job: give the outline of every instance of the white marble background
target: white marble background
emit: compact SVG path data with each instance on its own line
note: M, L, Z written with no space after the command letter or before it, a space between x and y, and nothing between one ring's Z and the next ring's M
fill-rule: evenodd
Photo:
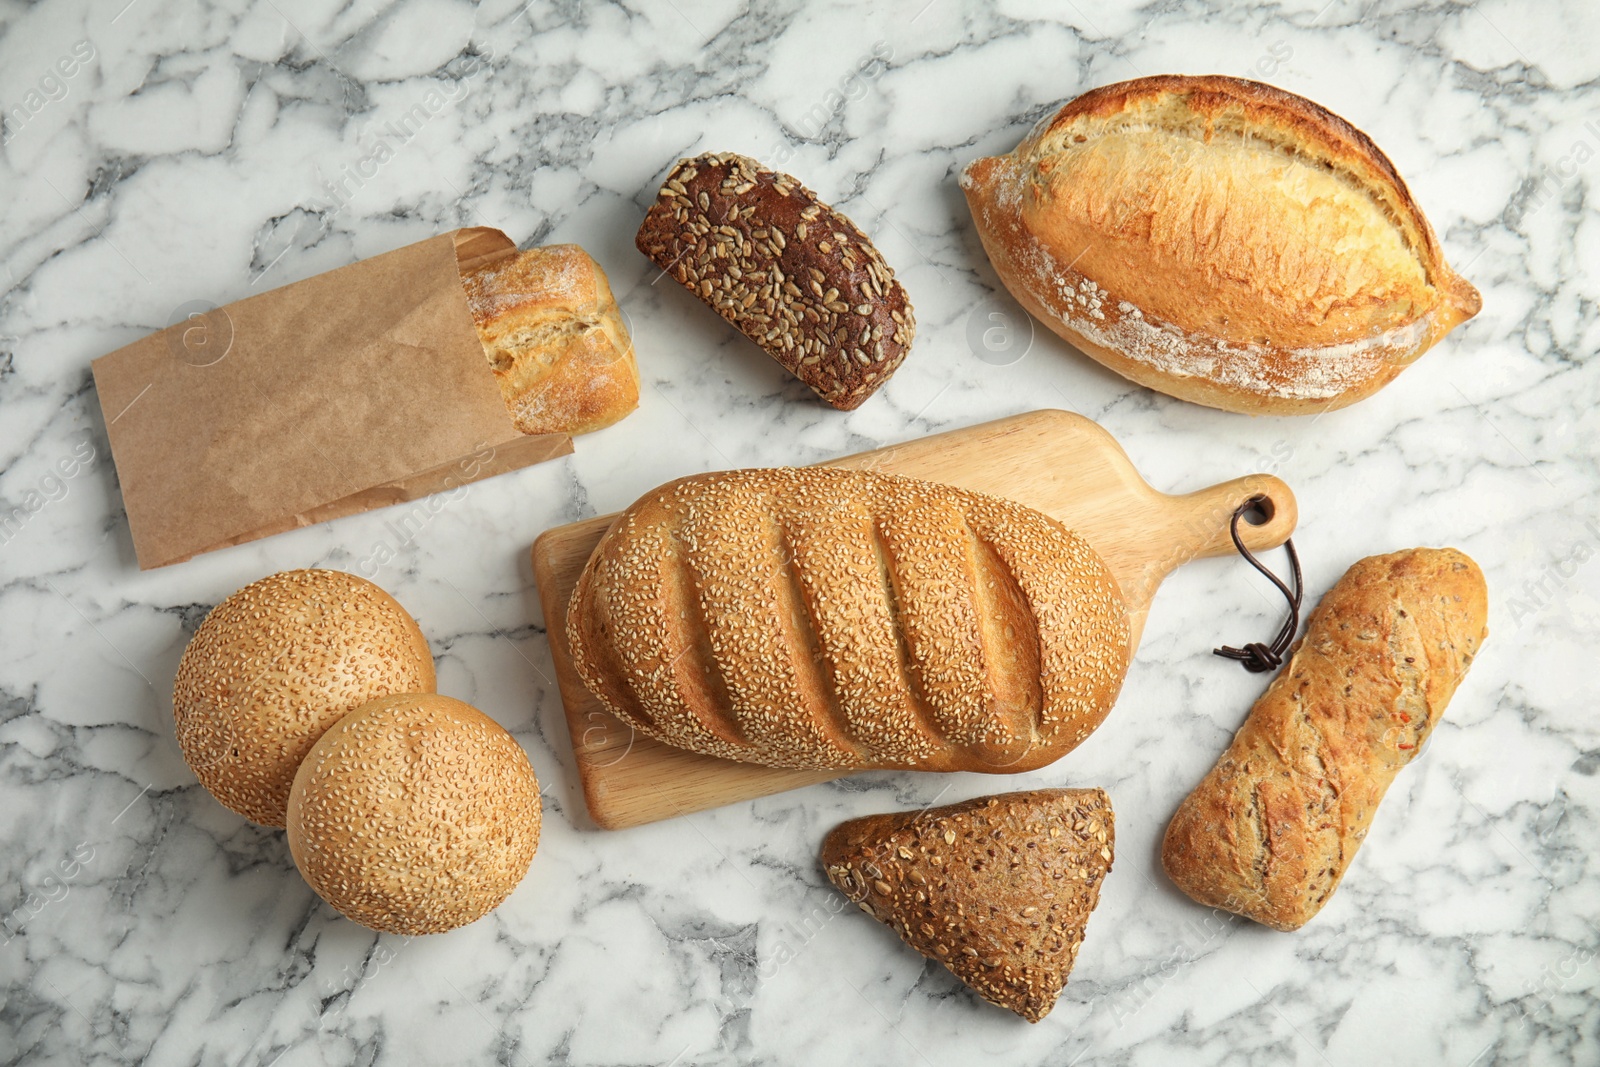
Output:
M0 106L9 112L0 159L0 512L24 509L0 556L0 1061L175 1064L892 1062L897 1063L1600 1063L1600 718L1600 506L1596 502L1600 233L1600 9L1585 0L1405 5L1386 0L1124 5L911 3L749 6L672 0L590 5L451 0L8 0L0 5ZM586 828L525 550L543 528L620 507L662 480L704 468L809 462L1041 406L1072 407L1107 426L1157 487L1181 491L1264 468L1295 487L1311 597L1363 554L1420 544L1457 544L1484 564L1493 594L1492 637L1422 759L1400 777L1340 893L1307 930L1286 936L1198 909L1164 881L1155 852L1166 820L1238 726L1264 681L1208 654L1212 644L1270 634L1279 608L1240 561L1198 561L1168 580L1113 718L1056 768L1012 780L883 773L613 835ZM135 564L88 365L196 299L222 303L456 226L499 225L524 244L576 240L602 260L633 323L645 383L642 410L562 460L475 486L406 543L378 579L419 617L439 657L441 690L481 705L526 744L546 791L545 839L528 879L504 907L472 928L417 941L375 936L322 906L295 873L281 835L245 824L198 789L171 737L170 680L184 643L208 607L245 582L289 566L351 567L387 531L380 511L140 574ZM954 180L966 160L1011 147L1035 118L1087 87L1169 71L1247 74L1318 99L1372 134L1407 177L1455 265L1484 291L1484 312L1372 401L1319 418L1251 420L1134 389L1043 333L1014 365L986 363L967 340L975 311L997 290ZM813 856L824 832L843 817L1043 783L1104 785L1118 812L1117 861L1063 1002L1035 1028L987 1006L853 909L839 914ZM912 293L921 326L915 352L885 391L854 414L832 412L643 260L631 239L662 172L679 155L718 148L779 161L873 233ZM433 88L450 101L341 205L323 184L377 152L387 124Z

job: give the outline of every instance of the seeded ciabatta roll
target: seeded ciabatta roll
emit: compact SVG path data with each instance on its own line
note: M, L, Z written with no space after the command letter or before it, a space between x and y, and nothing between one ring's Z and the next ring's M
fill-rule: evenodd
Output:
M1251 414L1301 414L1341 407L1371 395L1482 305L1478 292L1447 266L1435 234L1389 159L1361 131L1309 100L1263 84L1220 76L1159 76L1106 86L1080 96L1043 121L1008 155L979 159L968 166L960 179L985 248L1003 284L1033 315L1075 347L1135 382L1189 401Z
M835 828L824 841L820 856L829 879L869 914L890 926L915 950L939 962L986 999L1035 1023L1051 1011L1074 965L1088 921L1114 857L1114 817L1109 797L1101 789L1045 789L979 798L947 807L853 819Z
M593 553L569 602L568 636L576 669L593 693L625 722L667 743L713 756L789 768L904 768L946 771L1019 772L1048 764L1081 742L1104 718L1117 694L1127 665L1129 633L1125 604L1115 580L1090 545L1046 516L1004 500L913 479L858 471L812 468L737 471L688 477L651 492L620 515Z
M639 382L632 344L603 270L581 247L569 243L521 251L463 274L469 307L504 400L518 430L526 434L585 433L613 424L638 406Z
M735 154L711 154L680 161L668 176L636 237L638 249L726 319L838 410L854 410L893 374L911 347L916 324L906 292L871 242L849 219L823 203L795 179Z
M1359 560L1322 600L1292 658L1254 707L1221 760L1180 806L1166 832L1162 857L1166 872L1179 888L1202 904L1231 911L1280 930L1293 931L1314 917L1332 895L1365 837L1378 806L1398 771L1412 760L1434 728L1487 633L1487 591L1482 573L1471 559L1455 549L1414 549Z

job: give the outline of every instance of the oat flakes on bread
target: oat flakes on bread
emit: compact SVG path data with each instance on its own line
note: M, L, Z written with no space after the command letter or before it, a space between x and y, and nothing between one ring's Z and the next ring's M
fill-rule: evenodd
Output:
M1080 96L1037 125L1012 153L971 162L960 179L985 248L1002 282L1032 314L1071 344L1132 381L1192 402L1255 415L1315 413L1357 402L1376 391L1482 306L1478 292L1446 264L1437 237L1391 162L1367 136L1316 103L1268 85L1222 76L1157 76L1106 86Z
M491 367L516 428L525 434L586 433L615 423L638 407L639 379L631 340L603 269L580 246L568 244L523 250L463 273L469 308Z
M1047 789L983 797L947 807L853 819L835 828L824 841L820 856L829 879L869 914L891 927L912 948L943 965L987 1000L1036 1023L1052 1009L1074 965L1088 921L1114 857L1114 817L1109 798L1101 789Z
M857 408L894 373L909 351L915 332L914 315L906 292L873 244L848 218L822 202L795 178L766 168L750 158L726 152L680 160L667 177L636 238L638 249L838 410Z
M1487 635L1487 588L1479 566L1459 550L1419 548L1363 559L1350 568L1321 601L1293 655L1254 707L1217 764L1179 807L1165 834L1161 861L1172 882L1199 903L1240 914L1277 930L1294 931L1314 917L1332 896L1365 838L1378 807L1395 776L1419 753Z

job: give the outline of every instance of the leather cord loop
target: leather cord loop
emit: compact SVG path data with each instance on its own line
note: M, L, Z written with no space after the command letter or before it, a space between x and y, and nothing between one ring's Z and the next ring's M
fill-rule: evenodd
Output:
M1254 642L1238 647L1225 646L1214 649L1214 654L1239 661L1249 672L1260 673L1274 670L1280 666L1298 630L1303 595L1302 572L1297 552L1290 538L1284 544L1290 558L1293 591L1254 556L1244 544L1239 533L1239 524L1244 514L1264 501L1260 496L1244 502L1233 512L1230 523L1230 532L1234 545L1243 558L1272 582L1288 602L1290 613L1270 645Z

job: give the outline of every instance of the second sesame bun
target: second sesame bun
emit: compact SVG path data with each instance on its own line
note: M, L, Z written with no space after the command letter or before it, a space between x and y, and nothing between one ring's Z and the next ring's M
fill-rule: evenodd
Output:
M433 692L436 682L432 655L417 622L380 587L355 575L331 570L296 570L270 575L232 594L208 615L185 650L177 672L173 701L177 739L185 759L205 787L226 807L261 825L284 826L289 790L300 762L323 733L343 715L379 696L405 692Z
M298 770L289 802L287 836L295 863L311 887L340 913L374 930L411 935L441 932L473 922L501 904L525 875L538 846L541 823L539 786L524 750L504 728L469 704L436 694L380 697L342 719L320 738Z

